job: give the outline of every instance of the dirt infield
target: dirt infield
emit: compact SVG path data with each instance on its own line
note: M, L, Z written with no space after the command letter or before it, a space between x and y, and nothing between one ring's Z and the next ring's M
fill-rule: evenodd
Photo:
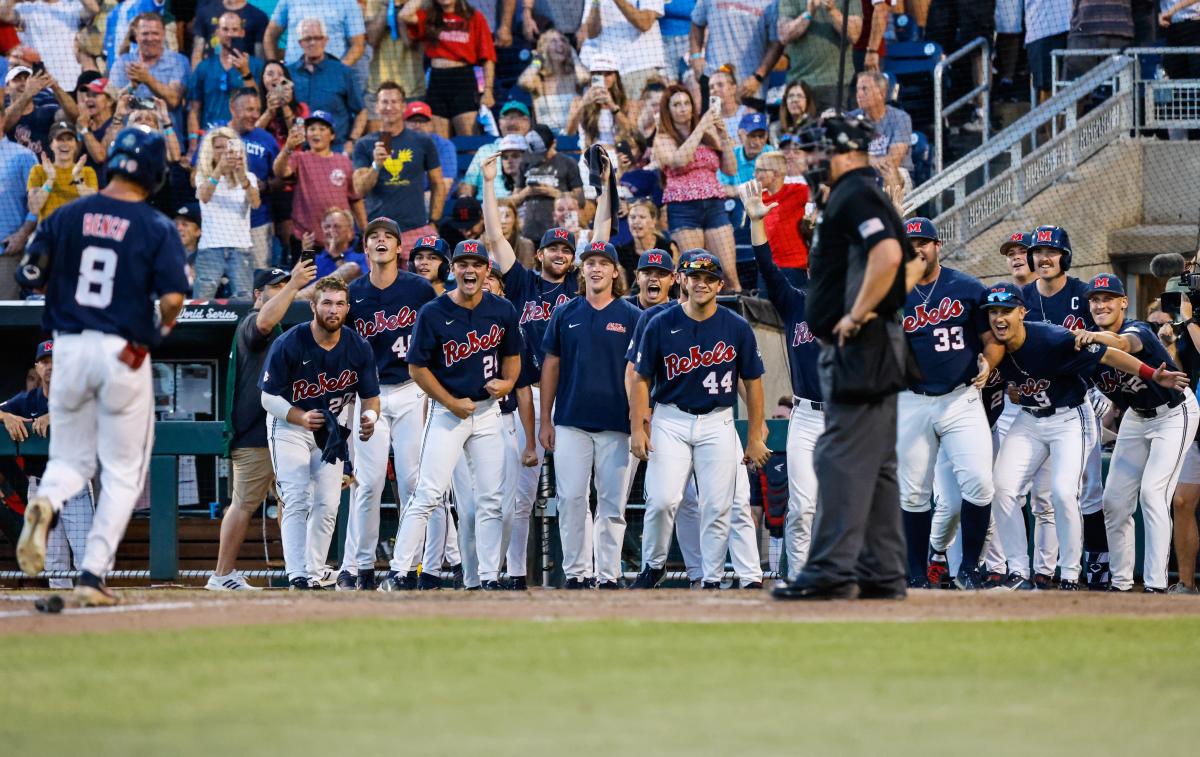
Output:
M441 618L560 621L603 620L711 622L821 622L844 621L890 622L1035 620L1074 616L1165 617L1200 614L1200 596L1129 595L1047 592L951 592L915 591L904 601L778 602L767 592L723 591L715 594L676 590L613 593L540 590L517 593L471 593L444 591L436 593L294 593L278 590L247 594L219 594L193 589L122 590L123 604L115 608L67 609L57 616L36 611L33 604L39 593L13 591L0 593L0 634L92 633L331 620L346 618Z

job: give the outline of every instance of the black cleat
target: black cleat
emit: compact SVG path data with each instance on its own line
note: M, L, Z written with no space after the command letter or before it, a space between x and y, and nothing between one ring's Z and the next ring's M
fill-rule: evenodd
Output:
M1167 594L1167 589L1163 588L1159 588L1146 586L1143 590L1143 593L1148 594Z
M902 600L906 598L907 594L907 588L884 585L870 584L860 584L859 589L858 598L864 600Z
M761 590L764 586L762 581L743 581L739 580L739 588L747 590Z
M665 568L653 568L647 563L630 588L635 589L651 589L656 588L665 574Z
M1034 577L1032 582L1034 590L1051 590L1055 588L1055 581L1052 575L1037 573Z
M1060 579L1058 588L1062 591L1079 591L1081 587L1077 580Z
M954 584L958 589L966 591L977 591L983 588L983 579L978 569L960 569L954 580Z
M376 589L375 569L360 569L359 573L357 577L356 586L358 590L368 591Z
M85 607L111 606L119 604L119 600L117 596L106 584L104 579L87 571L82 571L77 580L73 593L80 606Z
M379 584L377 590L386 592L391 591L411 591L417 589L417 583L415 575L410 579L410 574L389 570L387 576Z
M352 591L357 589L357 577L353 574L346 570L342 570L338 574L335 585L336 591Z
M451 570L453 582L453 588L457 590L464 588L464 578L462 563L451 566Z
M583 590L589 588L586 579L575 577L571 577L566 579L563 586L564 590Z
M817 600L850 599L855 597L856 586L853 582L842 584L818 584L802 574L796 580L783 586L776 587L771 593L774 598L784 600Z
M497 580L490 580L488 581L482 581L480 588L484 591L502 591L505 587Z
M423 591L430 590L440 590L442 586L441 578L430 573L422 572L418 578L416 588Z
M612 581L602 581L598 583L596 588L600 590L620 590L626 587L619 581L614 580Z
M702 590L720 590L720 582L714 582L704 581L702 584Z
M512 591L528 591L527 577L525 576L510 576L505 588Z
M1006 576L1004 573L994 572L989 572L984 579L981 586L982 590L989 590L1002 588Z
M1020 574L1014 573L1010 573L1004 580L1000 588L1009 591L1028 591L1034 589L1034 584Z
M910 577L907 581L907 587L911 589L930 589L935 588L927 576L918 576L916 577Z
M307 576L297 576L299 577L292 578L289 583L289 589L295 591L306 591L315 589L314 582L310 580Z

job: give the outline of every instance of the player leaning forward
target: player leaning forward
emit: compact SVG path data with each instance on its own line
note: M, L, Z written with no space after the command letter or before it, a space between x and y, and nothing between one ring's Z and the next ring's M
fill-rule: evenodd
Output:
M27 574L36 575L44 568L48 528L65 501L83 489L94 473L99 458L101 491L76 589L77 598L85 605L109 605L118 602L104 581L146 478L154 430L152 375L147 351L158 345L174 323L188 288L182 244L173 224L144 201L160 187L165 177L166 151L162 136L140 127L122 129L110 149L106 165L109 183L102 191L59 208L40 225L16 274L22 286L46 287L43 327L54 332L55 375L48 403L54 430L49 442L49 461L37 492L26 509L25 523L17 548L18 563Z
M723 575L741 445L734 426L732 408L737 397L738 380L744 381L748 414L748 440L744 460L760 466L769 455L764 439L762 374L764 370L753 331L743 318L717 304L716 297L724 284L720 261L709 252L699 252L680 265L689 299L679 307L667 309L648 323L638 346L630 398L631 450L639 459L648 459L646 478L646 506L642 575L660 578L667 555L674 518L691 471L696 475L701 523L701 546L704 589L718 589ZM645 430L652 394L655 405L648 438Z
M1144 584L1146 593L1165 593L1167 588L1167 567L1171 542L1170 498L1180 476L1186 452L1200 425L1200 409L1191 389L1166 388L1142 375L1145 365L1135 377L1104 366L1093 378L1095 386L1124 410L1103 495L1103 508L1111 556L1112 590L1127 591L1132 588L1135 553L1133 512L1141 500L1145 533ZM1077 347L1083 349L1096 343L1115 348L1164 371L1176 367L1152 327L1144 322L1126 319L1128 303L1122 282L1112 273L1103 273L1093 277L1087 296L1095 329L1075 331Z

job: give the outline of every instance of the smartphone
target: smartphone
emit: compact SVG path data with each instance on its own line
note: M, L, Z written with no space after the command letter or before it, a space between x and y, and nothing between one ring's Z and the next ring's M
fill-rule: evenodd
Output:
M300 256L300 260L308 264L315 264L315 250L302 250Z
M577 211L569 211L564 214L564 226L569 229L579 226L578 225L579 216Z
M721 98L717 96L709 96L709 109L719 111L722 105Z
M605 78L603 74L593 74L591 78L591 86L596 87L605 88Z

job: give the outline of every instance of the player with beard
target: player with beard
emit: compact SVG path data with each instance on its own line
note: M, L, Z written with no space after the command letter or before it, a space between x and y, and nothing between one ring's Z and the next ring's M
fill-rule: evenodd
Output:
M636 295L631 295L627 298L642 310L669 301L671 288L674 281L674 266L670 253L661 249L654 248L643 253L638 260L635 278L638 290Z

